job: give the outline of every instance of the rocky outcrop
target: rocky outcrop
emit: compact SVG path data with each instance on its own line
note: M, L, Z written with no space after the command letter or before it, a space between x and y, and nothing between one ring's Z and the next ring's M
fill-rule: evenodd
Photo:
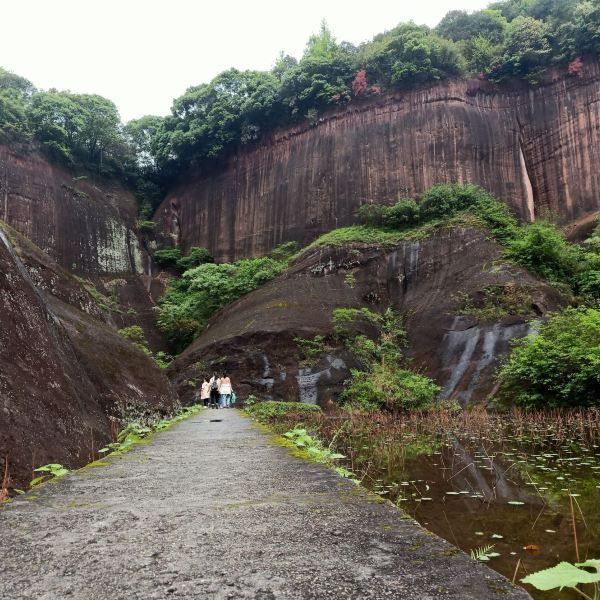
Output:
M134 196L116 183L102 180L95 181L93 176L79 177L49 162L33 149L25 153L18 152L4 145L0 145L0 218L32 241L64 267L75 273L90 275L106 273L143 273L147 264L147 256L140 244L135 231L137 205Z
M38 248L9 228L0 229L0 463L8 462L12 486L23 487L30 478L32 468L50 462L62 463L69 467L80 466L94 457L94 452L111 439L110 417L124 410L170 410L177 400L165 376L148 357L116 332L108 323L110 319L80 282Z
M334 308L365 307L381 312L390 305L404 316L413 366L434 378L443 388L442 397L456 399L463 405L485 399L494 387L493 373L500 357L506 354L511 339L524 336L531 330L530 321L561 305L562 300L557 292L522 269L502 261L502 249L491 240L487 231L466 226L440 229L428 237L403 241L392 249L360 244L309 250L282 276L236 302L216 315L202 334L171 366L170 374L184 400L189 400L193 391L188 382L216 369L229 371L241 398L252 392L260 396L325 404L336 397L353 364L352 357L332 340L331 316ZM328 337L328 347L318 361L303 366L300 349L294 337L312 338L315 334Z
M215 173L197 173L172 190L155 215L163 232L186 248L195 245L208 247L217 259L224 260L263 254L280 243L294 239L303 245L328 230L354 222L356 209L365 201L391 202L400 197L417 194L434 184L444 182L475 182L506 201L522 219L552 215L562 222L573 220L600 208L600 172L596 167L600 159L600 65L588 60L580 77L554 72L545 83L532 88L522 83L496 85L476 79L455 81L387 96L363 104L355 103L321 118L318 123L279 132L252 149L236 154Z

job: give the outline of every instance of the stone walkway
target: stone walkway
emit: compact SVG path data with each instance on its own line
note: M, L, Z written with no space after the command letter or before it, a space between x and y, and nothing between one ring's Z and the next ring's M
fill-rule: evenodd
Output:
M0 599L43 599L120 600L160 598L348 599L352 598L461 599L530 598L524 590L513 588L507 580L420 527L389 504L381 502L327 468L296 458L235 410L206 411L156 436L154 441L120 457L109 458L109 466L84 469L38 491L36 499L19 498L0 511Z

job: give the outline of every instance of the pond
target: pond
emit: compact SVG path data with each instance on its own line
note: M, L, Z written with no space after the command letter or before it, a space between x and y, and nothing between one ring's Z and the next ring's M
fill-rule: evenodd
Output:
M425 527L469 553L479 553L489 566L517 583L528 574L554 565L563 560L574 562L600 557L600 411L560 413L514 413L503 415L478 411L471 413L434 413L404 417L385 414L311 417L304 425L324 442L346 457L342 462L367 487L388 499L407 512ZM577 598L575 592L538 592L526 586L534 598ZM279 429L296 425L291 422L278 424Z

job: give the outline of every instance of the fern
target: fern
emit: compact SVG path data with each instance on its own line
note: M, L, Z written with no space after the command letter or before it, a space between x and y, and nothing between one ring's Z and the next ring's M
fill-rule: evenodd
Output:
M471 557L475 560L484 561L489 561L489 559L500 555L496 552L492 552L492 549L496 546L493 544L489 544L479 548L472 549L470 553Z

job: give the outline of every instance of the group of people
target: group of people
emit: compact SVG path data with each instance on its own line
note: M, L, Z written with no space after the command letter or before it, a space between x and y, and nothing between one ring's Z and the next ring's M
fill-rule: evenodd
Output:
M223 408L229 408L235 403L236 399L233 390L231 380L225 372L220 378L216 371L210 379L204 377L200 392L200 399L204 406L216 409Z

